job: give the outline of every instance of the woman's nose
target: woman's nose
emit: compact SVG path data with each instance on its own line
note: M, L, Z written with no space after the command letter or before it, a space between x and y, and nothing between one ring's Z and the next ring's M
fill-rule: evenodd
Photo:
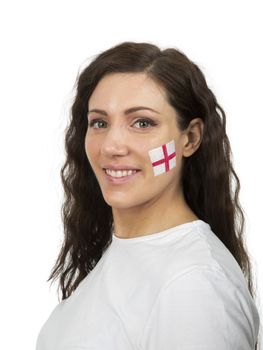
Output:
M128 150L127 139L126 135L122 128L121 127L117 127L113 128L109 129L107 133L105 133L105 136L101 146L101 153L106 156L122 155L126 155Z

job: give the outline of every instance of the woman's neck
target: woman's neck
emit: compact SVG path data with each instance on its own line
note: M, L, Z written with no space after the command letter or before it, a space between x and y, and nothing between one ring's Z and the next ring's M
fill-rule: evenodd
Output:
M171 227L199 219L191 209L190 209L186 202L182 193L174 199L162 198L162 200L158 200L145 203L143 205L130 208L112 208L114 225L113 223L113 228L115 235L121 238L130 238L148 235L156 232L160 232Z

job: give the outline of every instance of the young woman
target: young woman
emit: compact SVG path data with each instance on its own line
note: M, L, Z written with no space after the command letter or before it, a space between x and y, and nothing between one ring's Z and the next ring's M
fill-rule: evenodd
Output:
M199 68L181 52L173 48L162 50L149 43L124 42L98 55L78 76L76 94L72 109L72 118L66 134L66 148L67 158L61 172L65 193L63 208L63 218L65 237L60 253L49 279L60 277L62 300L55 308L41 330L37 340L37 350L75 350L79 349L110 350L197 350L256 349L259 329L259 316L255 303L250 261L243 240L244 215L238 200L240 184L231 161L231 150L225 127L226 117Z

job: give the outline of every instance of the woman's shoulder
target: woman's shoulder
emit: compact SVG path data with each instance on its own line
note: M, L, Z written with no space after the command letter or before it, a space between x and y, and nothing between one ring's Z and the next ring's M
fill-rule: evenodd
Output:
M211 229L210 225L202 221L198 220L187 226L187 230L179 239L170 235L166 253L168 258L168 268L162 285L141 339L144 344L158 341L152 338L156 326L156 334L162 334L165 340L184 347L186 339L192 347L197 343L208 349L228 348L252 349L255 343L259 329L259 314L256 306L249 292L246 280L240 267L232 254ZM164 324L162 331L158 328ZM176 335L174 329L180 330Z
M211 274L221 276L228 280L232 284L239 288L246 287L246 281L243 273L239 265L233 255L221 240L216 235L211 229L210 225L201 220L192 221L188 234L184 235L180 241L173 245L171 245L171 249L175 251L170 255L174 257L177 256L176 263L179 261L180 270L177 271L181 274L187 273L189 271L210 271Z

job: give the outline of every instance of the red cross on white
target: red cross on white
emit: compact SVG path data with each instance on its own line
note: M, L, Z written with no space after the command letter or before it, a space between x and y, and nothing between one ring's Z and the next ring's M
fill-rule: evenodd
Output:
M148 151L151 161L153 167L154 175L155 176L159 175L163 173L167 172L176 166L176 157L175 146L175 142L176 141L172 140L171 141L161 146Z

